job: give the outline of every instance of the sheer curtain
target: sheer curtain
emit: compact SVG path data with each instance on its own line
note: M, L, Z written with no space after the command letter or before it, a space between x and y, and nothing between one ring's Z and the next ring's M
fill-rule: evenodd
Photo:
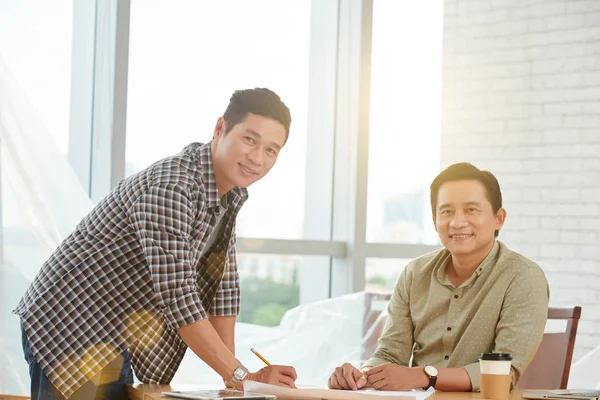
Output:
M92 203L77 179L64 154L60 152L39 116L35 112L1 57L0 58L0 192L1 221L0 228L0 296L1 301L0 328L0 393L29 393L29 380L27 367L22 354L19 318L11 313L43 262L92 207Z

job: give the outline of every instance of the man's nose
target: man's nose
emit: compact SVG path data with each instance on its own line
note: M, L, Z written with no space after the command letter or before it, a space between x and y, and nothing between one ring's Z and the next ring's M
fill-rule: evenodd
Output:
M257 146L251 150L248 154L248 159L254 164L260 167L263 163L263 151L261 147Z
M467 225L467 219L465 214L461 212L456 212L458 213L455 213L453 218L451 219L450 224L451 227L461 227Z

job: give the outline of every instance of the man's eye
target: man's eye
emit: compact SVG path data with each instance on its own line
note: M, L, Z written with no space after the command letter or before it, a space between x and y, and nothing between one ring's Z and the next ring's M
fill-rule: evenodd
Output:
M277 155L277 152L272 148L268 148L267 151L269 153L272 155Z
M251 137L246 136L245 138L246 142L251 143L249 144L254 144L255 142L255 140Z

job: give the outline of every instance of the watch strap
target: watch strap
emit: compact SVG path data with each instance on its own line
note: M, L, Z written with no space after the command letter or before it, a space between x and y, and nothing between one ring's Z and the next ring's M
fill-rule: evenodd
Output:
M435 388L435 385L437 381L437 376L429 376L429 385L424 389L429 389L431 387Z
M435 375L430 375L427 371L425 367L423 370L425 374L429 377L429 382L428 386L424 387L423 390L426 390L430 388L431 387L435 388L435 387L437 380L437 374Z

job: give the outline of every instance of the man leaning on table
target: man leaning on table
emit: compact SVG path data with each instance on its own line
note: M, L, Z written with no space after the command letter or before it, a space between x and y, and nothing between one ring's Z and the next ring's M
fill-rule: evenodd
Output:
M485 352L503 352L512 354L512 384L515 388L520 377L534 356L541 342L547 317L549 290L544 273L536 263L513 251L496 239L507 215L502 206L502 197L498 182L492 173L483 171L468 163L459 163L449 167L438 175L431 184L431 204L434 224L444 248L416 259L407 265L399 278L388 306L388 320L375 352L360 370L347 363L337 368L329 378L329 387L335 389L357 389L368 386L382 390L404 390L433 387L445 391L479 391L480 382L478 356ZM407 366L412 356L412 367Z
M44 264L15 310L21 318L24 356L29 365L32 399L84 399L125 397L125 384L133 382L133 371L142 383L170 383L188 347L222 377L229 387L241 388L245 379L293 387L297 372L290 366L269 366L253 373L248 371L235 356L234 327L240 304L240 291L235 244L235 226L237 215L248 196L246 188L263 177L271 170L288 138L291 121L290 111L277 94L264 88L235 91L223 115L217 119L210 143L191 143L178 154L165 158L124 180L86 216Z

